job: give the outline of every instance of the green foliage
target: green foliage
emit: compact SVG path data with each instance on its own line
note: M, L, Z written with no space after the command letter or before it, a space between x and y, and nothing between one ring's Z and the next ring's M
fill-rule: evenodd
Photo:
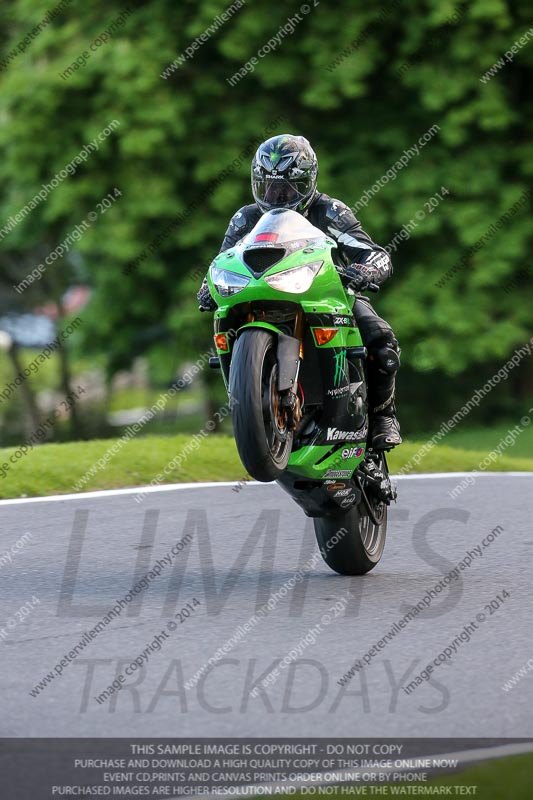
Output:
M110 371L129 365L134 354L151 348L156 339L145 331L169 331L185 355L209 342L210 320L193 312L196 282L190 273L207 266L218 249L231 213L250 198L248 157L211 193L208 184L281 114L287 118L270 132L289 130L306 134L320 155L320 188L352 205L433 125L441 126L437 135L360 210L361 222L375 239L385 245L443 185L451 194L421 221L393 255L395 275L375 304L390 319L402 344L404 362L423 374L455 375L504 357L531 336L532 281L523 281L508 294L501 291L530 259L532 234L528 203L441 289L435 284L531 184L533 170L532 41L486 83L479 79L530 26L533 3L501 0L391 2L373 6L358 0L319 3L272 52L232 88L226 81L299 11L299 2L274 7L266 0L245 4L166 79L160 75L228 7L223 0L134 2L131 14L108 42L91 53L89 45L125 11L122 2L73 2L0 72L0 227L113 119L121 124L76 173L65 181L0 243L0 268L4 274L13 259L32 265L53 248L116 186L123 195L84 235L67 262L94 286L94 298L85 316L85 349L107 354ZM30 0L4 0L1 9L0 59L6 56L49 9ZM188 216L129 276L121 272L181 213ZM86 50L91 57L66 80L59 76ZM352 50L336 67L331 66L344 48ZM49 268L65 275L67 259Z
M421 790L435 790L435 795L438 796L438 788L442 787L441 794L445 796L447 788L452 795L452 788L458 794L467 793L464 789L468 787L478 800L507 800L511 797L515 800L529 800L531 793L531 771L533 764L533 757L529 754L519 756L491 759L450 774L437 775L426 782L405 782L406 792L417 794ZM289 795L280 795L280 800L301 800L308 796L297 792ZM347 794L337 787L329 796L342 799ZM380 789L391 790L391 784L380 783ZM392 791L388 791L384 796L393 796ZM398 782L394 782L394 788L398 788Z

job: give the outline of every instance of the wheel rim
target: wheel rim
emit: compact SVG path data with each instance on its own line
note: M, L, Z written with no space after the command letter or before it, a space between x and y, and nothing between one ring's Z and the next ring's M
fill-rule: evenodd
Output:
M376 524L369 514L364 500L360 505L361 520L360 527L360 534L363 545L369 557L374 557L379 550L382 542L383 534L383 524L386 518L387 506L384 502L378 500L366 491L365 495L368 502L372 504L372 511L379 524ZM383 462L383 455L380 460L380 466L387 468Z
M380 525L376 525L367 513L367 510L363 502L360 507L361 511L360 530L361 541L368 555L372 557L379 551L382 538L382 524L384 521L386 513L386 505L382 501L373 507L374 514L380 522Z

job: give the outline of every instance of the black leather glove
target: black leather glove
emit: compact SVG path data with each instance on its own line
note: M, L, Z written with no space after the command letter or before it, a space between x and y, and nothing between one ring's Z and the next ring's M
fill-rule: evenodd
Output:
M358 264L354 264L346 267L339 273L344 286L357 292L361 292L368 288L370 284L374 283L375 270L374 268Z
M208 311L214 311L217 309L217 305L210 293L208 285L205 278L197 294L197 298L199 303L199 310L203 312Z

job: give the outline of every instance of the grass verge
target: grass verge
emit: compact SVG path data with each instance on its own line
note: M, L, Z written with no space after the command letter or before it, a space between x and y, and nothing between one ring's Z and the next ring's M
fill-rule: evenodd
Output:
M167 469L160 483L215 481L239 481L247 478L232 438L224 435L212 435L203 439L197 438L197 448L170 468L166 466L189 446L192 440L188 434L166 437L150 436L134 438L124 443L111 440L42 445L15 460L16 448L0 449L0 499L13 498L148 485ZM488 450L470 450L438 444L408 472L474 471ZM389 462L391 473L398 473L419 450L422 442L406 442L390 454ZM515 457L503 454L489 466L495 471L533 471L533 458ZM114 445L121 445L102 468L95 468L99 460L109 455Z
M452 775L440 776L423 783L412 783L378 784L378 792L372 792L372 786L361 784L357 786L346 784L342 787L337 787L333 793L319 793L319 787L315 787L316 793L297 793L288 795L280 794L275 796L281 799L300 800L321 797L347 798L360 796L371 797L416 796L420 797L467 796L474 797L478 800L529 800L532 796L533 756L528 754L521 756L517 756L485 762ZM458 787L475 787L473 791L462 790ZM408 787L416 787L414 791Z

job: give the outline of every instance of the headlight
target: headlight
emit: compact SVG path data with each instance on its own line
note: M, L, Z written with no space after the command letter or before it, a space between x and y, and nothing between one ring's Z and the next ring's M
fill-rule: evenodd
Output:
M287 270L264 278L265 282L273 288L287 293L300 294L306 292L311 286L324 261L315 262L299 267Z
M229 297L243 290L249 284L251 279L243 275L215 267L211 267L211 277L217 291L222 297Z

